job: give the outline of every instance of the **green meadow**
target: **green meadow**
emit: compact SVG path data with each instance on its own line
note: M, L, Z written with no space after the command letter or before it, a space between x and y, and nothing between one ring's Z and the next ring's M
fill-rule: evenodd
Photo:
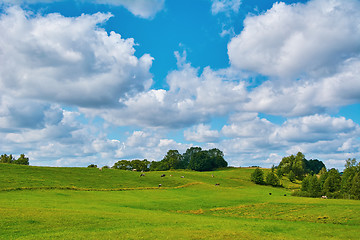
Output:
M231 168L210 172L178 171L156 172L146 172L142 178L138 172L109 169L100 170L89 168L62 168L40 167L0 164L0 239L320 239L360 239L360 201L353 200L304 198L291 196L291 191L298 186L283 179L284 188L278 188L256 185L250 182L250 174L255 170L250 168Z

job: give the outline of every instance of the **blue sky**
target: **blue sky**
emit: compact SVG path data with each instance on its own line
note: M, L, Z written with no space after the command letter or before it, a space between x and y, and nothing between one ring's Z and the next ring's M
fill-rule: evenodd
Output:
M86 166L92 163L111 166L120 159L136 159L161 160L168 150L176 149L182 152L192 146L199 146L205 149L220 148L231 166L246 166L259 165L265 167L278 164L282 157L302 151L308 159L321 159L327 166L342 169L346 158L358 158L360 150L360 14L360 1L321 0L301 1L199 0L71 0L0 0L0 152L17 155L24 153L29 156L31 165L50 166Z

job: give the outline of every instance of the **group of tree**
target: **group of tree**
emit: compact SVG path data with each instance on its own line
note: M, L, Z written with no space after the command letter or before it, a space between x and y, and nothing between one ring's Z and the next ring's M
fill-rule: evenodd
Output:
M314 160L312 159L308 160L306 159L304 154L300 152L299 151L296 155L292 155L285 157L283 157L281 161L277 167L275 167L276 171L276 173L280 179L283 175L287 175L290 181L294 182L297 178L297 180L301 180L307 175L317 174L322 170L320 169L326 168L324 163L323 162L316 159Z
M141 160L136 159L134 160L121 160L115 163L112 168L114 169L127 170L147 171L151 170L150 169L150 163L147 159Z
M162 160L157 162L153 161L150 165L150 170L159 171L163 171L173 169L188 169L198 171L211 171L220 168L227 167L228 163L225 161L223 152L216 148L208 150L203 150L199 147L192 147L187 149L185 153L181 154L176 150L169 150L165 156Z
M25 157L25 154L21 154L19 158L18 159L14 158L10 153L10 155L4 154L0 156L0 163L16 164L23 165L29 165L29 158Z
M326 196L331 198L335 198L360 199L360 163L357 163L355 158L350 159L346 160L345 168L342 174L338 170L333 168L328 171L327 172L325 168L321 170L319 176L310 174L306 176L303 180L301 184L301 190L296 194L302 196L315 197Z
M251 181L257 184L268 185L274 186L277 187L281 186L280 180L276 174L274 173L273 168L271 172L266 173L266 175L264 178L264 172L258 166L253 173L251 175Z
M223 152L218 149L214 148L209 150L203 150L199 147L192 147L187 149L185 153L180 154L178 150L169 150L161 161L154 161L150 162L146 159L142 160L120 160L114 164L113 169L129 170L146 171L166 171L172 169L188 169L198 171L210 171L218 168L227 167L228 163L225 161Z

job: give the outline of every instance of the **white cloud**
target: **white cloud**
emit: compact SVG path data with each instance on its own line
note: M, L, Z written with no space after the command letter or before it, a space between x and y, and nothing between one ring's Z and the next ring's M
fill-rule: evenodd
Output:
M221 133L225 135L229 139L224 139L218 144L224 152L228 160L233 163L237 163L242 166L248 166L255 162L260 165L269 167L280 162L282 157L278 158L277 163L274 156L284 156L287 154L295 154L299 151L304 152L307 158L317 158L323 160L334 159L332 167L336 167L341 169L343 164L349 153L353 154L360 151L360 126L349 119L342 117L332 117L328 115L314 115L303 117L289 119L281 125L276 125L252 113L235 114L230 119L230 124L223 127ZM271 156L267 155L272 152Z
M164 4L165 0L92 0L97 3L104 4L108 4L118 6L122 6L129 10L130 12L136 16L138 16L144 18L153 18L156 14L156 13L160 11L164 8Z
M320 77L316 79L304 79L285 85L279 84L275 81L269 81L254 89L248 95L250 101L244 104L244 109L248 111L257 111L274 115L291 116L302 116L328 112L346 105L360 102L360 59L350 59L338 67L338 72L330 76L324 77Z
M108 35L106 31L98 26L110 18L111 14L98 13L93 15L84 15L74 18L64 17L58 14L50 14L46 16L33 16L17 7L7 9L0 19L0 31L4 33L0 37L0 90L17 97L23 97L88 107L94 107L118 104L118 99L146 89L150 86L152 77L149 72L152 62L152 58L145 54L139 59L134 56L134 39L122 39L119 34L112 32Z
M198 69L192 67L188 64L183 64L181 69L170 72L167 77L167 81L169 85L170 90L159 89L139 93L133 97L121 101L123 108L113 109L81 109L82 112L89 116L100 116L107 121L116 125L136 125L144 127L177 128L186 127L209 120L213 116L224 115L233 110L241 107L241 103L247 101L247 97L246 84L237 78L234 79L231 71L214 71L207 67L199 77Z
M187 141L204 142L217 142L219 139L220 135L218 131L216 130L211 130L209 125L200 124L196 126L191 130L185 130L184 133L185 138Z
M97 4L106 4L116 6L121 6L125 8L129 11L136 16L143 18L151 19L160 11L164 8L164 4L165 0L73 0L79 2L91 2ZM46 3L50 3L57 2L65 0L0 0L0 4L2 3L14 5L15 4L25 4Z
M233 38L228 46L228 51L230 59L232 65L242 69L253 71L265 75L283 77L298 77L302 74L308 74L314 76L325 75L333 72L337 70L337 66L345 60L354 57L359 57L360 53L360 30L359 26L360 22L360 2L355 0L344 1L336 0L329 1L325 0L313 0L304 4L300 3L296 4L288 5L284 3L275 3L271 9L261 15L255 16L249 15L244 22L244 29L238 36Z
M241 0L212 0L212 4L211 9L213 15L215 15L221 13L225 13L230 14L228 13L233 12L238 13L241 4Z

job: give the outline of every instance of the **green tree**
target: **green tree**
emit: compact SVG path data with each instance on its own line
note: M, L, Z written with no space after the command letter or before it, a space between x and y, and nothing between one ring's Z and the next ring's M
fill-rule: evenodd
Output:
M21 154L19 158L18 159L13 161L13 163L21 165L29 165L29 158L25 157L25 154Z
M311 176L309 175L307 176L302 180L301 187L301 191L306 192L308 192L310 189L310 180Z
M166 165L167 170L172 169L178 169L180 168L183 156L177 151L179 150L169 150L165 156L162 161L164 165L165 167Z
M211 159L213 166L214 169L217 168L227 167L228 165L229 164L225 161L223 152L216 148L215 148L208 150L208 154L210 159Z
M263 171L260 168L256 168L252 174L251 175L251 181L257 184L264 184L264 175Z
M296 176L292 170L291 169L288 175L288 179L292 182L295 182L296 178Z
M193 154L192 158L190 160L189 165L189 169L197 171L209 171L213 170L213 165L207 151L201 151Z
M113 167L113 169L126 170L130 170L131 168L131 166L130 161L126 160L121 160L117 162L113 165L112 169Z
M316 159L313 160L313 159L308 160L304 159L305 165L305 169L306 173L309 173L314 172L312 173L317 174L322 170L320 169L325 168L325 166L323 162Z
M335 169L333 168L328 171L328 173L327 177L325 180L322 189L324 195L335 196L336 196L336 194L340 189L341 184L341 180L340 173Z
M15 159L14 158L10 153L9 157L7 154L4 154L0 156L0 163L10 163L8 164L14 163Z
M181 167L181 168L185 169L189 168L189 164L191 160L195 153L202 151L201 147L192 147L188 149L187 149L185 153L183 154L183 158L181 164L180 163Z
M352 180L352 185L350 191L351 196L354 200L355 199L359 200L360 198L360 179L359 172L358 174L357 172Z
M308 192L309 192L311 197L320 197L321 195L321 189L320 182L317 177L316 175L311 175L309 179L309 188Z
M276 174L274 172L270 172L266 174L265 183L268 185L276 186L280 186L280 181Z
M89 167L87 168L97 168L97 165L93 164L91 164L87 166Z
M351 191L353 183L353 179L358 172L359 172L359 168L356 166L356 162L357 163L355 158L351 159L350 158L346 160L345 168L343 172L341 184L341 191L343 195L343 197L347 198L351 198Z

